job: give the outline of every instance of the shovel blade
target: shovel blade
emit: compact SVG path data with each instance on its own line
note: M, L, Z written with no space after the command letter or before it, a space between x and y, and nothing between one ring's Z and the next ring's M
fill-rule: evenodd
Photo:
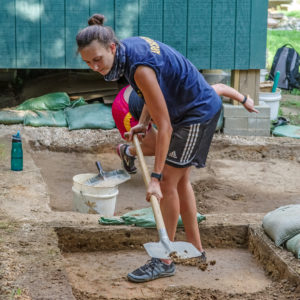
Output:
M131 178L129 174L126 171L122 170L112 170L114 171L102 172L102 174L99 173L99 174L88 179L85 183L85 184L90 186L94 186L104 181L106 181L106 185L114 185L112 186L118 185L124 182L125 182Z
M168 259L173 258L169 255L172 254L181 259L185 259L194 257L201 256L202 253L193 245L191 243L185 242L169 242L168 246L160 241L161 242L153 242L147 243L143 245L147 252L150 257L166 259Z
M95 185L101 181L105 180L103 179L105 178L101 175L99 174L95 176L88 179L85 183L87 185L91 185L89 186Z

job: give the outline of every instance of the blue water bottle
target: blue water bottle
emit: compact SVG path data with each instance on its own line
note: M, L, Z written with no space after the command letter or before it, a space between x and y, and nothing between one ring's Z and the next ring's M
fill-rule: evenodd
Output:
M17 133L17 134L12 136L12 140L11 159L11 170L15 171L19 171L23 170L23 157L22 142L19 130Z

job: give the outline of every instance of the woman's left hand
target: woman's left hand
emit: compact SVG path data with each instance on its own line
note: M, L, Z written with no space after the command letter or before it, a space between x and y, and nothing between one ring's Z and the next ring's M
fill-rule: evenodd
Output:
M151 179L151 180L148 187L146 197L146 199L149 203L150 199L150 198L153 194L156 197L159 202L162 198L163 197L162 194L160 186L160 182L155 179Z
M126 140L129 142L131 142L133 139L133 135L136 134L138 136L139 140L143 137L145 136L147 127L145 125L138 123L140 124L138 124L130 129L130 131L125 133L124 135Z
M250 98L250 96L247 96L247 101L243 104L246 110L250 112L254 112L259 113L259 112L256 108L255 110L254 103L253 99Z

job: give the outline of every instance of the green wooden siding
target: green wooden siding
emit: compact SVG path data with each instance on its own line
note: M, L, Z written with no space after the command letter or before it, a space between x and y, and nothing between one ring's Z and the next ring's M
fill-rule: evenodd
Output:
M259 69L265 67L268 0L101 0L1 0L0 11L0 36L1 40L0 51L0 68L53 68L82 69L87 67L76 53L76 45L75 38L78 31L86 26L88 17L95 13L103 13L107 19L106 24L112 27L120 39L135 35L145 36L162 41L175 48L188 58L200 69Z
M187 42L187 57L197 66L202 69L211 69L211 43L212 35L211 37L212 20L211 16L212 10L212 0L190 0L188 4L188 23Z
M43 18L41 18L41 68L59 68L65 64L66 52L65 17L65 3L59 0L41 0L41 4L44 8Z
M1 40L0 47L0 64L1 68L16 68L16 43L15 28L16 24L15 15L14 15L16 10L15 7L15 2L10 0L0 0L3 2L0 6L0 42Z
M251 1L247 0L239 0L237 3L237 11L238 12L236 19L236 32L235 37L236 41L235 46L235 65L239 66L240 69L245 69L249 66L250 56L250 38L249 40L250 33L249 29L251 24Z

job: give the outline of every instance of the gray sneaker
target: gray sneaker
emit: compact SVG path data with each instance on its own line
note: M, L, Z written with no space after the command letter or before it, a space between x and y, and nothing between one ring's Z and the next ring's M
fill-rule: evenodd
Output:
M204 263L206 263L207 260L206 253L205 251L202 251L201 255L196 258L200 259L198 260Z
M135 157L128 156L126 153L126 149L130 146L126 144L119 144L117 147L117 152L121 159L123 164L124 169L130 174L134 174L137 172L137 168L136 168L134 163L135 159Z
M151 258L151 260L146 263L146 264L132 272L127 275L128 280L134 282L139 283L149 281L160 278L164 277L173 276L175 273L175 265L173 262L169 265L161 261L160 259L156 258Z

